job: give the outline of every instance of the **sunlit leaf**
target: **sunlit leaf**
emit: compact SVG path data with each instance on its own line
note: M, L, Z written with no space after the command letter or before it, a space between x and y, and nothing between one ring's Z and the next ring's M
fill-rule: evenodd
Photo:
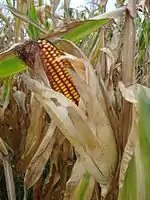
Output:
M112 20L110 19L103 19L99 20L89 20L84 22L79 26L73 29L67 34L62 38L69 40L76 42L78 42L85 37L91 33L94 32L102 27L106 24Z
M13 75L23 71L27 68L26 67L22 60L21 61L18 57L14 56L10 56L2 60L0 60L0 78L5 78Z
M149 173L150 159L149 155L150 149L150 131L149 127L150 113L150 99L143 90L140 94L139 112L139 141L141 152L141 158L143 167L145 182L145 200L149 200L150 198L149 187L150 189L150 176L148 175Z
M136 193L137 195L136 186L136 172L135 163L135 159L133 156L130 162L126 173L124 182L123 186L120 190L120 192L118 200L130 200L137 199Z
M92 187L94 183L94 182L95 181L91 180L91 177L89 173L87 172L85 172L80 182L75 191L75 198L73 199L80 200L86 200L91 199L91 194L86 194L89 192L91 192L89 187L91 182L92 181ZM93 190L93 187L92 188Z
M28 29L29 36L34 39L35 39L39 38L40 34L40 33L39 29L34 26L31 24L29 24ZM36 11L35 6L36 5L32 4L30 10L28 11L28 15L29 19L36 23L37 25L38 23L38 17Z

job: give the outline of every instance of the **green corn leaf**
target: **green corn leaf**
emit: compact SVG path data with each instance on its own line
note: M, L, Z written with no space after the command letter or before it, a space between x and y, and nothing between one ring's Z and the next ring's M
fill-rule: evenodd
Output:
M87 191L88 186L90 182L90 174L87 172L86 172L80 182L78 186L77 187L76 191L75 192L75 199L78 200L83 200L86 198L84 198Z
M5 59L0 60L0 78L4 78L9 77L20 72L21 72L26 69L26 67L23 61L18 58L19 57L14 56L10 56L8 57L3 58Z
M150 130L149 126L150 118L150 98L149 93L150 95L150 89L145 87L139 87L138 96L139 94L139 108L138 106L139 114L139 122L138 137L138 141L139 145L135 148L135 152L130 162L127 170L125 175L125 179L122 188L120 188L118 200L130 200L135 199L150 200L150 192L149 194L150 182L149 170L150 164L150 158L149 154L150 150Z
M119 194L118 200L131 200L135 199L136 200L137 198L136 193L137 195L136 180L136 173L135 164L135 160L134 156L133 156L130 162L127 170L126 173L123 185L124 186L120 189Z
M150 194L149 190L150 186L150 178L149 174L150 162L150 155L149 157L150 151L150 114L150 99L143 90L142 90L140 94L139 112L139 122L140 120L139 127L139 140L141 152L142 165L143 165L144 176L145 180L144 179L145 185L145 200L150 200Z
M35 39L39 38L40 34L40 33L39 29L34 26L31 24L29 24L28 29L29 36L33 39ZM38 20L35 7L34 4L32 4L30 9L28 13L28 15L29 19L37 24L38 24Z
M68 33L64 36L64 39L70 40L76 42L78 42L91 33L95 32L96 31L102 27L106 24L112 20L110 19L102 19L98 20L91 20L85 21L79 26L75 28Z

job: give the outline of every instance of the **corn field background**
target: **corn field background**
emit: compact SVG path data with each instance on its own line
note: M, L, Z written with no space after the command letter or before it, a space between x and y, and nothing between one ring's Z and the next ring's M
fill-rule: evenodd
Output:
M106 12L107 0L94 0L88 1L88 8L86 4L79 9L70 8L70 0L31 1L25 0L6 0L6 2L0 2L0 200L103 200L150 200L150 175L149 171L150 167L150 88L150 0L116 0L115 5L116 9ZM49 41L64 53L56 58L58 63L65 59L72 67L65 66L80 96L80 100L78 105L59 92L55 91L50 85L50 76L44 67L40 49L36 41L43 41L47 45ZM28 45L27 41L38 46Z

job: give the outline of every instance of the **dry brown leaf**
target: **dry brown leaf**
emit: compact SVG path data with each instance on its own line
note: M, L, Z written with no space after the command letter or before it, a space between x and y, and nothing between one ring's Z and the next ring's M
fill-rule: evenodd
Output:
M101 52L102 51L108 55L108 58L106 58L111 60L107 60L108 73L109 73L111 66L115 64L115 58L113 54L113 53L109 47L103 47L105 48L101 48Z
M42 136L42 131L44 123L44 118L43 116L44 112L43 108L39 102L37 100L34 95L35 94L32 94L31 99L31 105L30 103L31 108L30 125L27 132L25 147L24 151L22 154L21 160L19 162L19 168L23 170L24 171L29 163L34 154L41 142Z
M56 42L57 46L63 51L69 54L76 56L78 58L85 58L85 56L82 51L81 51L77 45L76 45L71 41L63 39L58 39Z
M137 127L138 127L137 118L136 108L134 107L133 111L133 115L131 131L128 138L127 144L126 144L122 159L121 164L120 170L119 185L120 189L123 185L123 182L125 177L126 171L128 167L130 161L135 151L135 148L137 144L137 137L138 132Z
M1 138L0 136L0 151L4 156L8 156L8 153L7 148L4 143L2 139Z
M144 92L150 99L150 89L147 87L139 84L135 84L128 87L124 87L126 86L123 84L124 83L120 81L118 84L119 88L124 99L129 102L135 104L136 102L137 104L139 100L139 96L141 92Z
M130 102L133 103L137 103L138 101L136 91L135 91L133 86L125 87L125 84L124 86L123 82L120 81L118 84L120 90L122 95L124 98L125 99Z
M14 92L13 95L14 98L20 110L21 110L25 113L24 114L26 113L25 102L26 94L23 92L19 90L18 90Z
M56 134L54 134L56 128L56 124L52 121L41 143L35 154L31 160L25 174L25 178L24 180L26 188L29 188L33 186L34 185L41 175L48 159L50 156L53 149L53 146L55 142L56 136Z
M8 160L8 159L4 157L3 160L3 164L5 176L5 178L7 190L8 199L11 200L16 200L15 186L14 183L13 174L11 165Z

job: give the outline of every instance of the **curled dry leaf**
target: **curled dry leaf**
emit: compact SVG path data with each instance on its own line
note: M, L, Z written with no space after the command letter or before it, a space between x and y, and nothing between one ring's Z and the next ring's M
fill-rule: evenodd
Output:
M29 188L34 185L41 175L48 159L50 156L51 152L52 152L55 141L57 134L54 134L54 132L56 128L56 124L52 121L42 141L35 154L31 160L25 174L25 180L24 178L25 185L28 189Z
M39 103L33 93L31 97L31 102L30 107L31 105L30 125L29 128L28 128L26 140L25 147L23 154L19 163L18 167L24 171L29 163L34 154L41 142L41 138L43 126L44 124L44 120L43 116L44 112L42 105Z
M125 84L124 86L123 82L120 81L118 84L120 90L122 95L124 98L125 99L130 102L133 103L137 103L138 102L137 97L137 95L134 89L134 87L125 87Z
M138 103L139 99L139 96L141 92L144 92L149 98L150 96L150 89L147 87L139 84L135 84L128 87L124 87L126 86L123 84L124 83L120 81L118 84L120 90L122 95L126 101L130 102L131 103Z
M134 107L133 111L133 115L131 131L128 138L127 144L126 144L122 159L121 164L120 170L119 183L119 185L120 189L123 185L123 182L125 177L126 171L128 167L130 161L135 151L135 148L137 144L137 136L138 132L137 128L138 126L137 121L137 117L138 117L136 112L136 108Z
M85 58L85 56L81 50L80 50L78 46L77 46L71 41L64 39L60 39L56 41L58 42L56 43L59 48L63 51L69 54L76 56L78 58Z
M101 122L101 114L99 111L100 106L98 101L97 101L96 105L99 105L99 107L96 107L96 117L93 112L92 114L94 117L96 128L97 129L93 130L92 122L88 121L86 116L79 107L78 107L64 96L52 90L45 87L41 84L34 80L33 80L26 76L23 76L23 79L29 89L36 93L35 94L37 98L44 107L46 111L55 122L62 132L70 142L73 145L83 161L85 167L100 184L105 187L109 184L115 170L116 164L117 154L116 147L111 128L108 123L104 122L103 118ZM85 98L87 98L85 91L87 91L87 88L85 88L84 91ZM93 96L93 93L90 93L90 97ZM83 91L85 84L82 88ZM80 85L82 82L80 79ZM92 102L88 97L88 100ZM94 96L95 99L98 98Z
M18 90L14 92L13 95L14 98L20 110L21 110L25 113L26 113L25 102L26 94L23 92L19 90Z

